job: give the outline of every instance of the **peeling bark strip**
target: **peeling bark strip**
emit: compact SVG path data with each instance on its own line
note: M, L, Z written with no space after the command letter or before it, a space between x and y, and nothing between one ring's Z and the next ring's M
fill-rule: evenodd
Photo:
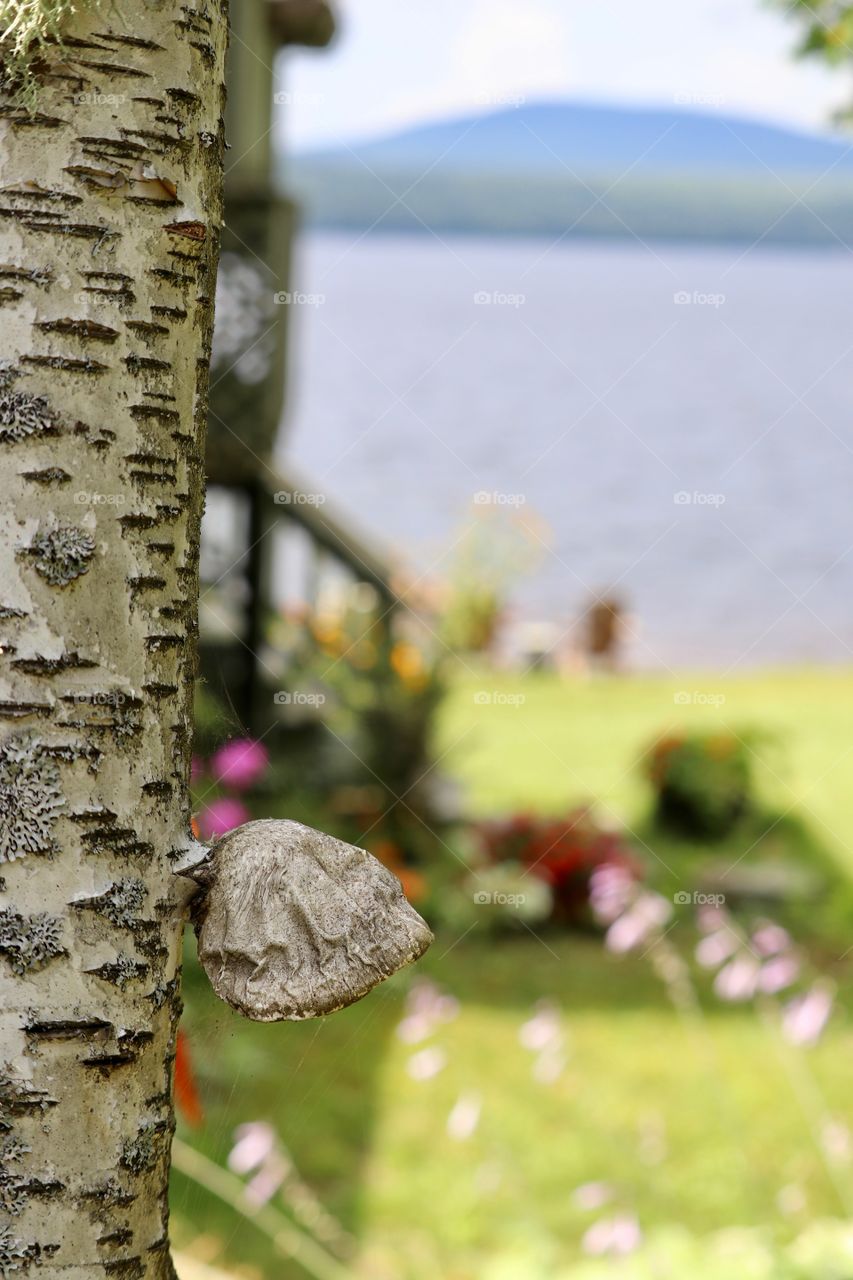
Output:
M211 306L221 213L226 0L94 5L80 1L64 35L65 47L46 46L34 67L39 84L37 110L0 99L0 891L0 1275L55 1277L170 1277L165 1197L171 1128L170 1071L178 1013L180 945L188 883L174 876L168 855L186 840L188 763Z

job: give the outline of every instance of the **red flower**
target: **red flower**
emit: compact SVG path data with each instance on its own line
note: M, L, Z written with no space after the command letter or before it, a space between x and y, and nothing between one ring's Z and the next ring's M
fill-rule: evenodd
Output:
M174 1078L175 1104L183 1117L191 1127L198 1128L203 1124L204 1116L200 1098L191 1065L187 1037L180 1028L177 1033Z

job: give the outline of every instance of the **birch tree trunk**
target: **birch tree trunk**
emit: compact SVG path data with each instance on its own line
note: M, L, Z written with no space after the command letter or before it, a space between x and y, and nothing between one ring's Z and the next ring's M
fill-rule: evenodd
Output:
M167 1180L172 1127L171 1073L179 1009L180 950L186 895L171 869L187 844L189 759L208 366L222 183L225 0L136 0L95 7L83 1L68 26L64 52L55 49L38 65L39 97L32 116L8 100L0 112L0 815L0 1275L37 1270L42 1278L171 1276L167 1234Z

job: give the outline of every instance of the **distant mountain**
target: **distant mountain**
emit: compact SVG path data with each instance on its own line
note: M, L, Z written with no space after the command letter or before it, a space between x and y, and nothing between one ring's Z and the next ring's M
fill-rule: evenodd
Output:
M634 175L761 174L768 170L787 175L819 175L832 166L853 175L853 143L828 135L812 134L721 113L686 109L631 108L569 102L542 102L417 126L386 138L357 143L346 149L328 149L302 157L315 162L345 164L365 163L377 169L401 172L422 171L436 164L442 171L472 174L559 174L565 166L582 175L615 175L630 168Z
M285 181L303 197L309 220L320 226L363 230L450 231L499 234L598 235L824 244L853 243L853 142L827 134L809 133L710 111L637 108L563 102L530 104L413 127L389 137L291 156L286 165Z

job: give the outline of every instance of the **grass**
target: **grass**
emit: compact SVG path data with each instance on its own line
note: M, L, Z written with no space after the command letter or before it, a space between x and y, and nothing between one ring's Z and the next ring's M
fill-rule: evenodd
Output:
M411 974L400 975L358 1005L319 1023L277 1026L249 1025L216 1002L190 956L186 977L187 1026L208 1114L204 1130L186 1137L221 1164L237 1124L258 1118L272 1121L304 1177L360 1244L354 1275L379 1280L550 1280L577 1263L582 1235L597 1215L579 1209L571 1194L579 1184L601 1180L615 1187L614 1208L636 1211L646 1233L679 1224L697 1235L761 1223L771 1238L791 1238L816 1218L853 1217L853 1166L842 1150L830 1158L822 1147L830 1118L853 1125L848 1080L853 1031L839 1013L819 1046L801 1056L784 1047L774 1027L749 1009L721 1005L702 990L699 1015L685 1020L671 1007L646 957L613 958L593 938L553 933L495 941L475 930L467 936L441 935L418 969L460 1000L460 1014L421 1045L407 1045L395 1034ZM846 781L853 671L767 673L732 679L633 677L564 682L545 674L525 678L466 673L453 690L440 725L444 765L462 778L471 807L483 814L522 807L558 812L591 795L644 838L649 835L647 797L633 765L643 745L668 728L701 722L770 729L780 744L762 780L769 812L793 811L765 838L849 871L851 820ZM250 1275L302 1276L298 1268L280 1265L258 1230L175 1173L173 1195L178 1240ZM534 1079L532 1055L519 1042L519 1029L544 997L561 1009L568 1039L566 1070L552 1085ZM448 1136L447 1117L459 1098L474 1093L482 1100L481 1123L466 1142ZM409 1059L425 1045L440 1047L447 1063L432 1079L417 1082L408 1072ZM719 708L673 701L682 690L725 694ZM682 875L696 850L656 844ZM844 987L849 962L827 943L824 960ZM525 695L521 706L475 701L481 690ZM718 1275L740 1280L740 1273L724 1266ZM688 946L679 924L670 939Z
M559 813L580 798L594 797L605 811L627 823L642 823L648 803L644 783L635 765L644 747L677 728L714 727L741 731L755 727L767 735L769 747L762 785L781 811L794 810L806 816L820 838L848 871L853 872L853 805L848 781L853 760L850 720L853 709L853 669L824 668L754 673L726 678L715 675L600 677L585 680L561 678L551 673L520 676L462 670L444 709L439 743L444 765L460 778L473 811L486 815L520 808ZM481 693L524 698L522 705L477 702ZM675 701L683 693L724 698L721 704Z
M442 1048L448 1063L432 1080L417 1082L407 1073L408 1060L425 1045L407 1046L394 1035L408 978L396 980L357 1006L317 1025L249 1026L211 1000L193 971L188 984L188 1028L209 1113L205 1131L190 1139L222 1163L235 1125L257 1117L272 1121L306 1179L363 1245L358 1276L396 1275L402 1280L479 1277L490 1260L533 1240L562 1266L578 1258L578 1242L596 1215L581 1211L571 1199L577 1185L602 1180L617 1188L617 1206L636 1211L645 1228L676 1221L701 1235L723 1228L769 1222L784 1237L815 1216L840 1216L853 1205L851 1168L827 1165L819 1145L828 1116L850 1119L848 1064L853 1034L841 1018L809 1059L806 1076L774 1031L746 1011L707 1002L699 1020L683 1022L668 1005L646 963L612 958L593 939L546 935L543 943L527 937L487 947L479 940L440 938L420 969L460 999L461 1014L424 1044ZM268 1275L281 1275L261 1234L176 1174L173 1206L185 1225L178 1241L199 1232L216 1242L213 1261L266 1266ZM564 1075L551 1086L533 1079L533 1055L519 1044L519 1029L545 995L564 1011L569 1056ZM461 1094L482 1097L481 1123L469 1142L455 1142L446 1134L447 1117ZM779 1216L778 1198L793 1186L804 1207L787 1220Z

